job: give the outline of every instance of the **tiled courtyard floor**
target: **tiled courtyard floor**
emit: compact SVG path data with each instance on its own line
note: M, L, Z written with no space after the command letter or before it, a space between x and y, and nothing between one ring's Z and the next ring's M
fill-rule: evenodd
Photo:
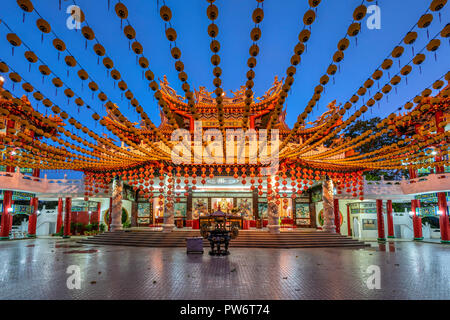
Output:
M183 248L141 248L82 245L75 242L49 239L0 242L0 299L298 299L450 299L450 246L427 243L397 242L380 246L374 243L369 249L348 249L334 248L277 250L273 249L232 249L231 255L226 257L210 257L206 252L202 255L187 255ZM66 283L68 276L66 269L72 265L79 266L81 271L81 289L68 289ZM368 289L366 281L370 274L366 272L370 265L379 266L381 271L381 289Z

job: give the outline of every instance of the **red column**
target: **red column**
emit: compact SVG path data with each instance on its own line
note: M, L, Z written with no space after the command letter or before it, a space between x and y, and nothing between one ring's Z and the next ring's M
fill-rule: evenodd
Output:
M70 238L70 233L71 215L71 204L72 202L70 197L67 197L65 200L65 209L64 228L64 233L63 238Z
M383 211L383 203L381 199L377 199L376 202L377 215L378 235L378 240L380 241L384 241L386 240L385 237L384 222Z
M352 236L351 227L351 222L350 211L350 207L348 203L347 205L347 222L348 232L348 236Z
M441 240L442 243L450 243L450 229L449 216L447 210L446 192L440 192L436 195L438 195L438 203L440 214L439 220L440 224Z
M9 191L5 190L4 192L3 205L3 210L1 222L0 238L1 240L8 239L9 239L9 223L10 217L9 210L12 206L12 191Z
M339 205L339 199L336 198L332 201L334 202L333 206L334 212L336 231L336 233L340 234L340 222Z
M40 169L35 168L34 170L33 168L32 175L34 177L39 178L40 176ZM36 178L35 180L37 180Z
M28 237L36 237L36 229L37 217L38 203L38 199L37 197L33 197L32 199L31 197L30 203L31 209L32 211L29 217L28 226Z
M417 208L421 207L420 206L420 200L411 200L413 216L413 224L414 236L414 240L423 240L422 229L422 222L420 216L418 215Z
M387 216L388 234L388 238L395 238L394 233L394 227L392 211L392 200L387 200Z
M61 227L63 223L63 200L64 199L60 198L58 200L57 218L56 229L56 233L59 233L61 229Z

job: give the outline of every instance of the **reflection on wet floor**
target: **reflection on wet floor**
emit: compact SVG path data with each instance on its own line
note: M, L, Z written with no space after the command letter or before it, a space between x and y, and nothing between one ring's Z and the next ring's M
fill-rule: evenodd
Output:
M77 250L65 251L64 254L72 254L89 253L95 253L99 251L96 249L90 249L88 250Z
M56 243L55 248L81 248L84 246L82 245L77 245L65 244L61 245L57 244Z
M450 247L446 245L403 241L370 242L371 246L362 249L348 248L258 249L234 248L228 257L212 257L207 254L188 255L185 248L151 248L80 245L74 241L60 241L36 240L0 242L0 299L202 299L375 299L450 299L449 281L450 267ZM67 289L68 267L79 266L83 286L77 291ZM368 271L372 266L379 266L381 274L381 289L373 290L367 287ZM41 288L36 291L29 288Z

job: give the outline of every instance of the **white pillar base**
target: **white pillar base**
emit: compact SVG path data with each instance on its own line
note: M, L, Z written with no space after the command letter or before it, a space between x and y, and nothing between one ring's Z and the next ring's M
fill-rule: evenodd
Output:
M323 225L322 228L323 231L332 233L336 233L336 227L335 225L331 225L327 226Z
M281 229L280 225L267 225L268 229L269 229L269 233L275 234L279 234L280 232L280 227Z
M164 224L162 225L163 231L161 232L172 232L172 231L175 227L175 225L173 224Z
M117 231L119 231L123 229L122 227L124 226L121 224L112 224L111 223L110 228L112 232Z

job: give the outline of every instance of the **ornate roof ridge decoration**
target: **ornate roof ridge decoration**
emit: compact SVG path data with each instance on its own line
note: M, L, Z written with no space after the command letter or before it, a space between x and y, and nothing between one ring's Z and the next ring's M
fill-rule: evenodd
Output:
M253 106L258 106L269 103L276 99L281 91L283 80L278 80L278 76L275 76L272 86L260 97L253 97L254 101ZM164 74L163 80L160 80L160 85L163 96L169 102L176 104L178 104L183 107L187 107L186 99L178 94L169 84L166 76ZM224 102L224 106L230 107L243 107L244 104L246 87L242 86L235 91L230 90L232 96L228 97L225 91L223 96ZM198 90L194 89L194 92L197 103L205 107L215 107L216 103L212 97L213 92L208 92L205 86L199 86Z
M396 133L399 134L412 136L416 134L427 136L430 132L434 130L436 126L435 119L436 112L442 112L442 116L447 120L450 116L450 96L444 97L444 92L448 93L450 85L448 85L440 91L437 95L423 97L422 95L420 102L415 105L409 112L402 114L398 114L395 119L390 120L390 124L396 126Z
M23 106L14 102L13 100L0 97L0 106L9 110L13 114L24 117L36 125L37 127L42 129L46 132L54 132L54 128L51 127L46 123L36 118L33 113L40 111L35 110L28 99L24 94L20 99L26 106ZM56 123L60 126L64 126L66 125L61 118L57 115L49 114L51 115L45 115L41 113L42 117ZM5 90L2 88L0 88L0 92ZM1 118L4 115L0 115Z
M341 104L337 105L336 104L337 102L338 101L334 100L328 104L327 107L328 110L325 112L318 118L314 121L306 123L315 127L317 127L328 122L333 116L339 112Z

